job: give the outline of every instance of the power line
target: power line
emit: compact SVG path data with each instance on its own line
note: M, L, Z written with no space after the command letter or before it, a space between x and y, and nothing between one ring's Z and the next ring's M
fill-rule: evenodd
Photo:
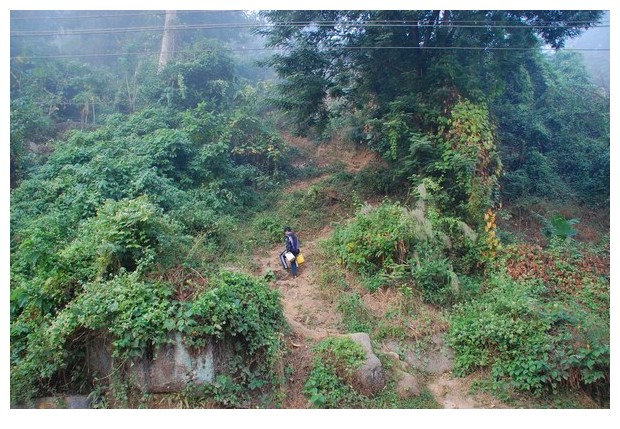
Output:
M20 17L10 17L11 21L16 20L22 21L45 20L61 20L84 19L114 18L140 16L161 16L165 15L165 10L160 12L151 12L129 13L110 14L98 15L87 15L65 16L42 16ZM217 13L240 12L235 10L197 10L191 11L176 11L177 14L213 13Z
M126 55L131 56L138 56L142 55L146 56L151 55L160 55L162 51L147 52L133 52L111 53L74 54L60 54L54 55L32 56L21 56L21 55L10 57L10 59L42 59L65 58L101 57L122 56ZM271 51L280 50L277 48L233 48L231 49L212 49L206 50L184 51L172 51L170 52L164 51L164 53L171 53L176 55L187 54L195 54L212 52L225 51Z
M264 28L295 27L335 27L342 26L360 28L385 27L420 27L425 28L429 27L446 28L479 28L484 29L495 28L510 29L514 28L533 29L559 28L558 25L499 24L490 25L485 23L475 24L429 23L392 21L396 23L386 23L382 21L368 21L363 23L330 21L312 22L278 22L261 24L253 23L231 23L184 25L170 26L166 29L178 31L215 29ZM112 34L134 32L149 32L154 31L159 32L163 31L164 26L144 26L138 27L98 28L70 30L57 30L15 31L10 33L10 37L37 37ZM561 26L589 28L609 28L609 25L599 26L592 26L582 22L582 25L573 25L560 22Z
M522 47L484 47L476 46L472 47L458 46L430 46L426 47L422 46L341 46L327 49L330 50L340 49L353 50L453 50L505 51L556 51L556 48L534 47L536 48ZM154 51L152 52L133 52L111 53L71 54L43 55L39 56L23 56L19 55L10 57L11 60L18 59L24 60L39 59L72 58L97 57L130 56L139 56L160 55L161 51ZM277 48L224 48L222 49L217 49L186 51L182 51L164 52L178 55L189 54L197 54L222 51L236 51L240 52L261 51L287 51L287 49ZM580 52L609 52L611 49L599 48L562 48L561 51Z
M92 15L62 16L47 16L39 17L35 16L29 17L15 17L11 16L10 20L22 20L26 21L39 20L62 20L83 19L112 18L136 16L160 16L165 15L165 11L157 12L122 13L116 14ZM192 14L203 13L215 14L219 13L223 14L233 12L246 12L241 10L177 10L175 14ZM561 23L563 25L590 24L592 20L565 20L563 21L541 21L537 23L540 25L549 25ZM451 20L450 23L469 23L487 25L505 22L494 20L490 21L484 20ZM363 22L404 23L414 23L423 21L423 19L417 20L404 20L368 20ZM326 23L330 22L337 23L355 23L355 21L313 21L305 23L309 25L315 23ZM609 23L610 21L606 20L599 23Z

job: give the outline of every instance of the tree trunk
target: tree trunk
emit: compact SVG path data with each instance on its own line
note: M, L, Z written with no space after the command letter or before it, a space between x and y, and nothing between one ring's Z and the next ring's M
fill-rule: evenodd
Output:
M170 28L177 24L177 18L176 11L165 11L165 18L164 29L159 61L158 72L162 70L173 56L176 48L176 34L175 30Z

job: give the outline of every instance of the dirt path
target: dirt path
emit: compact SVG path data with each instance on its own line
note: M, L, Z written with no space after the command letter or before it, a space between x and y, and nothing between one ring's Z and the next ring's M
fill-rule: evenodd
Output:
M305 237L299 237L302 244L301 249L306 260L299 268L298 277L294 280L288 271L284 270L279 260L279 254L284 250L284 243L273 248L264 254L257 257L262 270L259 274L263 275L271 271L277 274L275 284L282 294L284 311L286 318L295 334L314 340L319 340L333 334L341 333L338 327L341 321L339 313L336 308L336 303L329 301L325 294L321 293L317 285L317 277L319 273L313 256L318 253L318 242L331 234L331 229L327 226L315 237L308 241Z
M303 386L311 369L313 356L311 348L322 339L332 335L346 333L342 330L341 316L333 296L320 290L318 278L322 268L315 260L320 251L319 242L332 234L332 227L326 226L317 234L311 237L299 236L305 261L300 267L298 277L294 280L289 272L284 270L279 260L279 255L284 248L284 243L255 255L259 268L257 275L262 276L272 271L276 277L275 286L281 292L284 312L292 331L291 346L287 363L295 368L295 373L287 382L287 395L283 408L310 408L309 404L303 393ZM470 393L472 379L453 378L449 371L438 375L427 377L427 386L441 406L452 409L491 408L505 408L501 403L487 395ZM306 139L284 136L289 144L297 147L306 159L310 158L316 165L325 166L339 161L347 171L356 172L374 162L379 162L376 155L368 150L352 148L340 142L333 144L319 146ZM305 189L328 178L329 173L321 176L291 183L288 192Z
M486 393L478 393L472 394L471 390L473 379L472 377L460 378L453 378L450 372L446 372L431 379L427 385L437 401L446 409L505 409L507 407L499 401Z
M255 256L261 270L256 274L262 276L272 271L276 277L274 285L282 294L282 301L285 317L293 333L288 337L289 345L284 364L293 370L286 380L286 394L282 408L291 409L301 409L312 408L304 393L304 387L313 366L314 353L312 347L327 336L342 333L339 328L340 316L335 303L330 301L325 294L320 291L317 280L320 270L315 259L317 254L319 241L331 234L331 228L325 228L315 237L309 240L301 236L301 248L306 261L299 267L297 278L293 279L289 271L284 270L279 260L279 254L284 250L284 242Z

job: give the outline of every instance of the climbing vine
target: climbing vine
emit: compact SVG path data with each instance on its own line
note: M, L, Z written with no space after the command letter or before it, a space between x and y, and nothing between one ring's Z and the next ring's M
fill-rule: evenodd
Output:
M498 182L502 169L502 164L497 149L493 126L489 118L489 114L486 105L476 104L466 100L461 100L452 108L450 117L439 119L440 127L438 134L440 144L443 151L441 159L437 164L438 170L443 173L443 187L451 196L452 200L470 225L481 225L481 215L488 207L492 207L498 196Z

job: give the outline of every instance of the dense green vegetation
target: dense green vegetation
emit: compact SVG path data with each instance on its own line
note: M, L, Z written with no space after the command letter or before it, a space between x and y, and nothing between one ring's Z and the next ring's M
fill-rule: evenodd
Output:
M385 409L402 408L438 408L430 392L424 392L419 397L406 400L399 399L395 392L393 386L389 386L381 392L375 395L366 394L355 388L354 372L364 363L365 353L361 345L346 337L340 338L329 338L318 343L315 347L315 357L312 369L307 381L304 386L304 390L313 406L317 408L354 408L358 409L377 408Z
M581 241L579 220L563 208L583 207L609 214L609 96L590 82L578 55L559 51L548 55L537 49L545 42L557 48L602 17L595 11L271 11L258 17L237 12L177 18L186 25L228 22L228 27L206 26L178 37L179 54L159 70L156 55L133 55L140 50L158 53L162 37L151 32L123 33L104 41L96 36L36 43L17 34L11 38L11 161L10 276L11 404L23 402L44 394L100 390L85 364L86 344L103 332L113 340L116 406L131 406L124 370L135 357L150 355L179 332L188 347L200 348L212 339L231 345L235 355L213 385L191 392L194 406L280 407L287 369L282 369L288 329L279 292L273 286L274 275L259 277L241 273L254 251L279 244L284 224L314 232L333 226L318 255L317 288L337 295L345 331L367 331L373 338L415 342L442 331L455 353L455 375L486 373L490 391L499 396L559 394L573 388L585 391L602 407L609 407L610 364L609 231L602 225L598 242ZM351 372L360 364L360 352L351 341L327 339L313 348L314 360L303 390L311 406L335 408L437 407L428 390L420 398L403 401L395 396L393 379L383 393L369 398L351 387ZM325 144L335 137L377 152L385 161L351 173L336 162L314 166L282 137L291 130ZM265 20L279 25L257 29L271 47L286 48L263 61L279 76L277 80L236 49L263 43L245 27ZM517 213L531 212L545 241L535 244L500 226ZM97 22L103 27L162 25L163 14L111 14ZM380 319L367 308L360 296L390 290L398 294L398 305ZM34 12L16 11L12 31L26 31ZM89 28L76 12L60 11L57 18L70 19L74 30ZM320 178L304 189L286 191L291 181ZM61 58L85 50L93 58ZM486 22L485 26L460 26L463 21ZM406 45L429 48L401 52Z
M582 30L570 24L598 19L603 12L565 11L275 11L266 14L272 21L297 23L295 27L280 26L263 30L271 46L290 48L288 52L275 55L270 62L279 75L288 79L279 86L278 105L291 113L291 124L301 133L330 131L330 121L336 120L350 128L353 139L369 145L397 163L402 180L416 180L421 173L450 181L465 179L457 170L448 175L433 161L451 156L437 139L450 141L449 136L442 135L448 117L464 102L466 107L460 114L472 114L468 131L474 141L488 141L488 132L495 128L494 146L501 148L506 176L501 180L506 198L512 199L540 198L560 200L574 198L593 204L608 204L608 178L600 166L608 160L609 122L609 98L588 81L583 69L570 54L558 53L551 58L533 49L543 41L557 48ZM494 164L486 158L497 148L488 146L477 154L485 165L480 174L491 174ZM420 27L376 25L376 22L419 22ZM451 159L449 168L472 168L459 159ZM545 26L541 24L559 20L568 24ZM480 22L480 27L460 25L464 22ZM449 193L453 182L443 185ZM391 49L362 49L369 46Z

